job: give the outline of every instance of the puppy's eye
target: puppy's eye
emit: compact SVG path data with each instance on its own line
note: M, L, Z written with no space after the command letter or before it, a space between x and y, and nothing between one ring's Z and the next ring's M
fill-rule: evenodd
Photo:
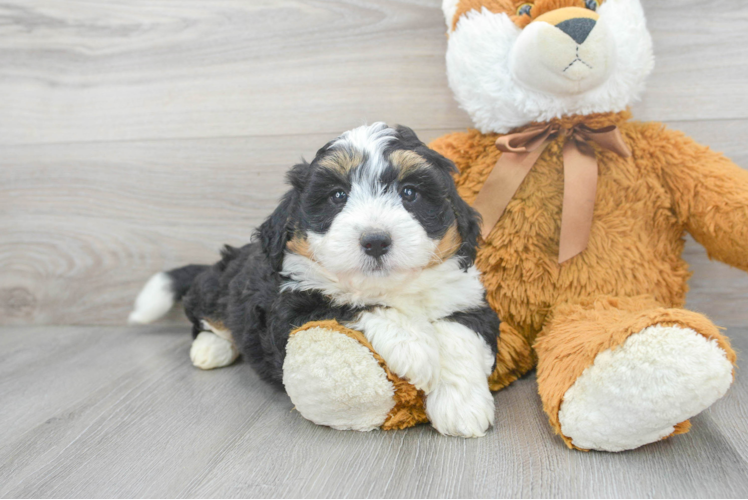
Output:
M598 0L585 0L585 4L587 8L593 11L597 10L599 6L599 4Z
M410 186L406 186L401 190L400 195L403 201L411 203L417 199L417 192L414 188Z
M533 5L529 3L525 3L521 5L520 5L517 10L517 15L519 16L526 15L530 16ZM587 0L588 2L591 0Z
M347 193L343 190L337 190L332 193L330 197L333 203L336 204L341 205L345 203L346 203L348 197Z

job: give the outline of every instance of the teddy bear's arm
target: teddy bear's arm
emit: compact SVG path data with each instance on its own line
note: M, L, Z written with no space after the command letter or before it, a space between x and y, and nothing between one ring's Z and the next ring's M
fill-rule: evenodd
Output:
M744 170L722 155L694 141L681 133L665 129L662 132L656 148L660 157L663 182L671 194L676 215L691 235L705 247L710 257L748 272L748 171Z

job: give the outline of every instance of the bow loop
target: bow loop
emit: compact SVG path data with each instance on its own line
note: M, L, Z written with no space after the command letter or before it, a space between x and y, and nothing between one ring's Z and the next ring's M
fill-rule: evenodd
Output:
M499 137L496 141L496 146L502 153L524 153L533 152L542 146L551 136L556 134L559 130L558 125L541 125L528 128L521 132L506 135Z
M575 135L585 142L594 142L603 149L608 150L625 158L631 157L631 152L623 138L619 128L615 125L611 125L600 129L594 129L590 128L585 125L579 125L574 128Z
M624 157L630 157L631 153L617 126L613 125L599 129L593 129L582 124L566 129L554 124L532 126L520 132L499 137L496 142L496 146L502 154L478 195L473 206L481 215L483 220L482 237L487 237L503 213L524 179L542 154L546 146L560 134L567 138L563 149L564 167L564 192L559 250L559 264L586 250L591 230L598 175L596 153L591 143Z

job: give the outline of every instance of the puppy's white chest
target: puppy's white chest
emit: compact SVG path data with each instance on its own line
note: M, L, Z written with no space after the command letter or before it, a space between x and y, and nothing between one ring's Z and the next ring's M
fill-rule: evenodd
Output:
M415 273L403 273L390 275L385 277L375 276L335 276L310 259L292 254L287 254L284 261L283 274L290 280L283 285L283 290L316 290L331 298L337 304L358 307L382 306L398 310L407 316L417 317L421 316L433 320L440 319L456 312L473 309L484 304L484 289L480 280L480 273L473 265L466 270L461 268L459 259L451 259L431 268Z
M431 321L441 319L457 312L470 310L484 305L484 291L478 270L473 266L465 270L461 269L457 261L448 261L441 265L425 271L418 278L399 287L395 287L390 295L384 298L383 305L396 309L405 316L414 318L423 317Z

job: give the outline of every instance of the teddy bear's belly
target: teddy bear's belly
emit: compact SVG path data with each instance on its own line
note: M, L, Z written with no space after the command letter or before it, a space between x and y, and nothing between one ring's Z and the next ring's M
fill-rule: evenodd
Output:
M560 185L555 196L542 197L540 189L534 192L521 189L478 254L477 264L483 273L489 302L502 318L532 340L541 329L546 317L556 304L603 296L624 296L651 295L664 305L674 307L683 305L687 288L687 264L681 258L684 243L683 230L673 216L663 189L641 180L624 186L618 178L601 176L589 245L585 251L562 265L558 265L558 243L560 231L562 193Z

